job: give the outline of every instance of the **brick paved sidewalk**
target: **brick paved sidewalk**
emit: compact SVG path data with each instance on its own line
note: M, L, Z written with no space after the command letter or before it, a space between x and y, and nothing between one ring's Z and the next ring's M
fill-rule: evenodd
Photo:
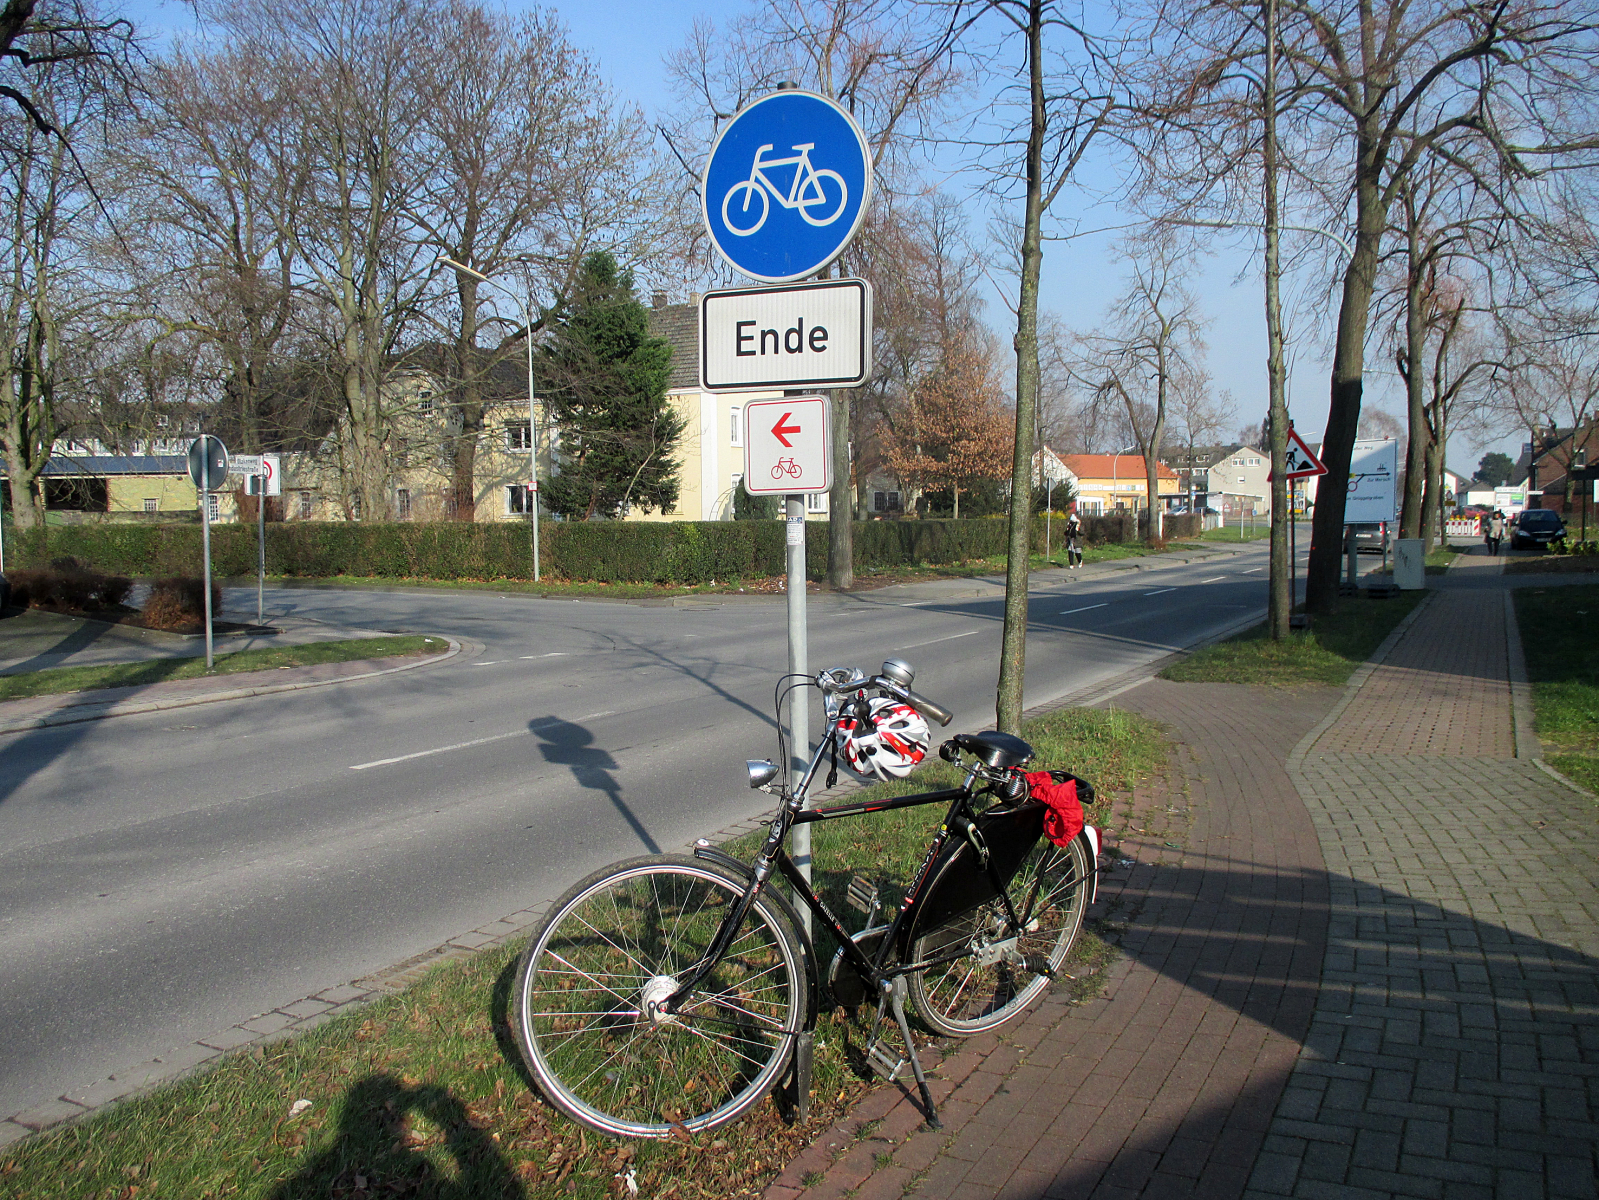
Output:
M1433 595L1377 668L1363 668L1353 689L1285 691L1151 681L1118 701L1167 723L1182 746L1170 789L1134 798L1149 835L1121 842L1136 865L1105 877L1100 899L1127 956L1112 969L1106 996L1074 1009L1046 1002L997 1036L954 1046L939 1075L946 1130L925 1131L902 1093L885 1089L791 1165L767 1196L1033 1198L1198 1196L1370 1200L1380 1197L1593 1197L1599 1055L1599 842L1592 803L1513 753L1511 683L1518 651L1507 643L1503 593ZM1185 834L1157 831L1160 817L1189 819Z

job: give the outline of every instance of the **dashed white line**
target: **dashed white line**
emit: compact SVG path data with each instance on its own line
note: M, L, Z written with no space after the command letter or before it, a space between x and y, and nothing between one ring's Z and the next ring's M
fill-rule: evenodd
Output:
M980 630L971 630L905 646L895 647L900 650L908 650L977 634Z
M1163 588L1143 593L1144 596L1152 596L1174 591L1178 589L1174 587L1170 588Z
M519 656L521 660L533 660L545 658L567 656L567 652L551 652L547 654Z
M445 753L495 742L515 737L527 736L531 730L519 730L511 732L472 740L448 746L415 752L409 754L353 765L349 768L358 771L380 766L391 765L427 756Z
M1256 573L1261 571L1266 568L1260 567L1249 569L1241 573Z
M473 664L474 665L481 666L498 665L507 660L491 660L489 661L480 661Z
M1217 576L1201 580L1200 583L1207 583L1221 580L1226 578L1226 576Z
M1108 606L1108 601L1070 610L1065 610L1058 615L1070 615L1078 613Z

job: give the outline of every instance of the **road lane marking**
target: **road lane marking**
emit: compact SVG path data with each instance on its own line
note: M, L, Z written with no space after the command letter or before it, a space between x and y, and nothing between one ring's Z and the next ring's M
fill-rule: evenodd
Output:
M1260 567L1245 570L1243 573L1253 573L1260 572L1266 568Z
M1198 581L1202 584L1221 580L1226 578L1226 576L1215 576L1217 577L1212 577Z
M488 661L480 661L473 664L479 666L500 665L504 660L492 660Z
M519 656L521 660L533 660L552 657L566 656L568 652L552 652L547 654Z
M586 721L616 714L614 710L604 710L586 715L577 719L580 721Z
M395 764L427 756L445 753L487 744L516 737L528 736L531 730L520 730L472 740L448 746L415 752L404 755L352 765L349 769L359 771L371 768Z
M933 639L919 643L896 647L899 651L913 649L973 635L982 631L976 630L972 630Z
M1078 613L1108 606L1108 601L1070 610L1066 610L1057 615L1070 615Z
M1174 587L1164 588L1143 593L1144 596L1150 596L1162 594L1178 590Z

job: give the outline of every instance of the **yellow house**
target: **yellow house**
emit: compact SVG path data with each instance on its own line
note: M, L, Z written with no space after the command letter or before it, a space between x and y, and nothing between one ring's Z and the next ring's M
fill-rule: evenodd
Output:
M1136 455L1104 455L1078 454L1059 456L1062 464L1075 477L1079 508L1086 514L1103 514L1118 508L1139 511L1149 508L1149 502L1144 457ZM1157 497L1168 509L1178 496L1180 482L1177 474L1163 464L1157 464Z

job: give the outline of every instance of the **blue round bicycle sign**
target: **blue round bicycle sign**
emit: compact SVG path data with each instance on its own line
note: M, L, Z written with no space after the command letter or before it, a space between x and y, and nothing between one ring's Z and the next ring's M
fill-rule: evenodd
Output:
M710 153L702 181L702 206L707 229L719 253L740 272L763 282L789 282L813 275L834 260L854 237L865 214L872 181L871 153L861 129L844 109L826 97L798 90L782 90L763 97L740 111L722 130Z

